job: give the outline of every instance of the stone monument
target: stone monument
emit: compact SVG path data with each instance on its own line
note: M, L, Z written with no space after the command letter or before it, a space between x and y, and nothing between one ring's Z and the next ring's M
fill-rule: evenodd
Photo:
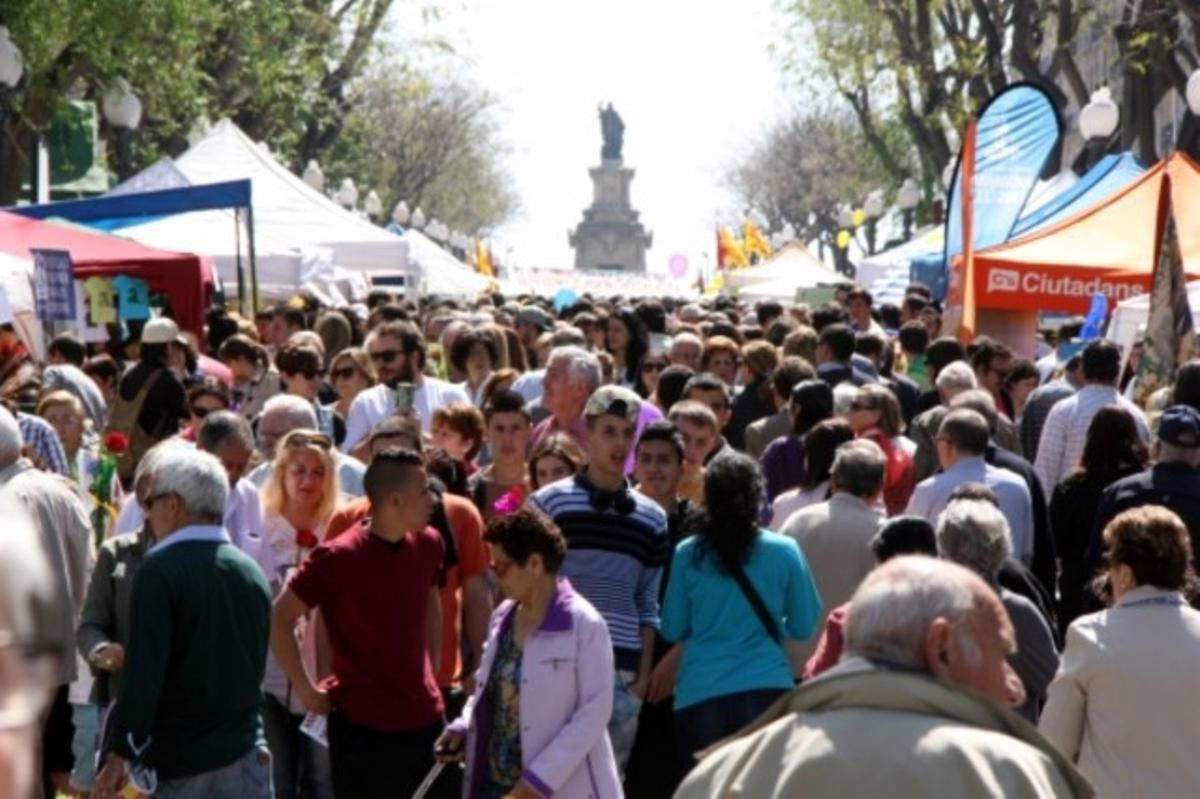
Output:
M569 243L575 251L575 269L580 270L597 270L646 273L646 251L651 246L652 236L639 221L639 213L631 207L629 187L636 171L623 166L622 154L624 123L611 104L598 109L603 140L600 166L588 170L594 186L592 205L583 211L583 219L569 236Z

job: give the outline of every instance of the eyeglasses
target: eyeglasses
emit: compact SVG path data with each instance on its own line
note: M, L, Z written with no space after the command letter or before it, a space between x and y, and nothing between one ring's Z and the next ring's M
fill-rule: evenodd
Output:
M330 374L333 380L344 379L348 379L354 376L358 370L353 366L348 366L331 370Z
M323 433L306 431L293 431L288 433L284 441L284 447L290 447L316 446L322 449L330 450L333 446L333 442L329 436Z
M20 641L11 631L0 630L0 729L15 729L29 726L37 722L44 709L50 688L55 684L61 660L64 654L60 646L45 640Z
M642 369L643 372L661 372L666 368L667 364L659 362L648 362L643 364Z
M880 410L874 404L868 401L858 400L853 400L850 405L850 409L853 411L873 411Z
M155 503L161 499L171 495L173 492L168 491L155 494L149 496L140 503L143 510L148 513L153 507Z
M511 568L516 564L514 560L492 558L491 565L493 570L497 576L503 576Z
M373 362L382 363L392 363L398 356L405 354L402 350L391 349L389 350L382 350L369 353L369 357Z

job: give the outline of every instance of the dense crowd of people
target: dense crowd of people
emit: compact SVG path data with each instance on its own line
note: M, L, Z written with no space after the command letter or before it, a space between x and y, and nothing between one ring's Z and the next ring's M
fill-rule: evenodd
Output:
M1019 353L984 335L965 345L949 334L926 287L913 283L901 304L876 307L865 288L847 283L821 306L581 297L560 308L533 297L403 301L380 289L359 306L329 309L305 294L247 319L214 307L199 339L161 315L105 346L58 334L39 363L10 326L0 327L0 515L0 674L10 675L0 725L17 745L0 748L0 795L216 797L681 797L794 795L1200 796L1190 733L1200 715L1200 614L1192 609L1200 530L1200 362L1189 363L1143 407L1134 402L1137 364L1106 339L1079 340L1081 319L1066 319L1035 352Z

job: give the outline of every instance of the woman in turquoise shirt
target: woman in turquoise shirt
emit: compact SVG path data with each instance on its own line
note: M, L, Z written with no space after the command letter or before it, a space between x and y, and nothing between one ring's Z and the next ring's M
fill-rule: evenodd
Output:
M661 622L662 636L683 646L674 703L677 742L685 771L693 767L696 753L745 726L794 685L793 672L781 639L806 639L813 634L821 612L821 600L803 555L794 540L758 527L758 501L762 493L762 476L755 461L739 453L727 453L713 460L706 468L704 483L707 511L699 534L680 542L674 554ZM734 575L740 569L759 598L765 614L758 613Z

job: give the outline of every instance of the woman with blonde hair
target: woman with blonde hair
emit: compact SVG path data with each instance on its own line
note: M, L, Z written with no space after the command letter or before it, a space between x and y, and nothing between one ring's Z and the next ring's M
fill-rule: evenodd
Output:
M258 560L276 596L282 591L291 575L323 540L325 529L339 499L336 453L328 435L309 430L291 430L278 444L273 470L263 490L264 527ZM328 750L299 730L306 711L273 655L268 655L264 683L264 725L269 748L272 752L275 795L281 799L297 797L333 797ZM296 633L310 674L317 674L315 614L299 622Z
M44 395L37 404L37 414L54 428L62 444L68 464L68 475L86 497L89 490L89 476L98 458L98 438L91 428L91 424L79 399L69 391L59 390Z

